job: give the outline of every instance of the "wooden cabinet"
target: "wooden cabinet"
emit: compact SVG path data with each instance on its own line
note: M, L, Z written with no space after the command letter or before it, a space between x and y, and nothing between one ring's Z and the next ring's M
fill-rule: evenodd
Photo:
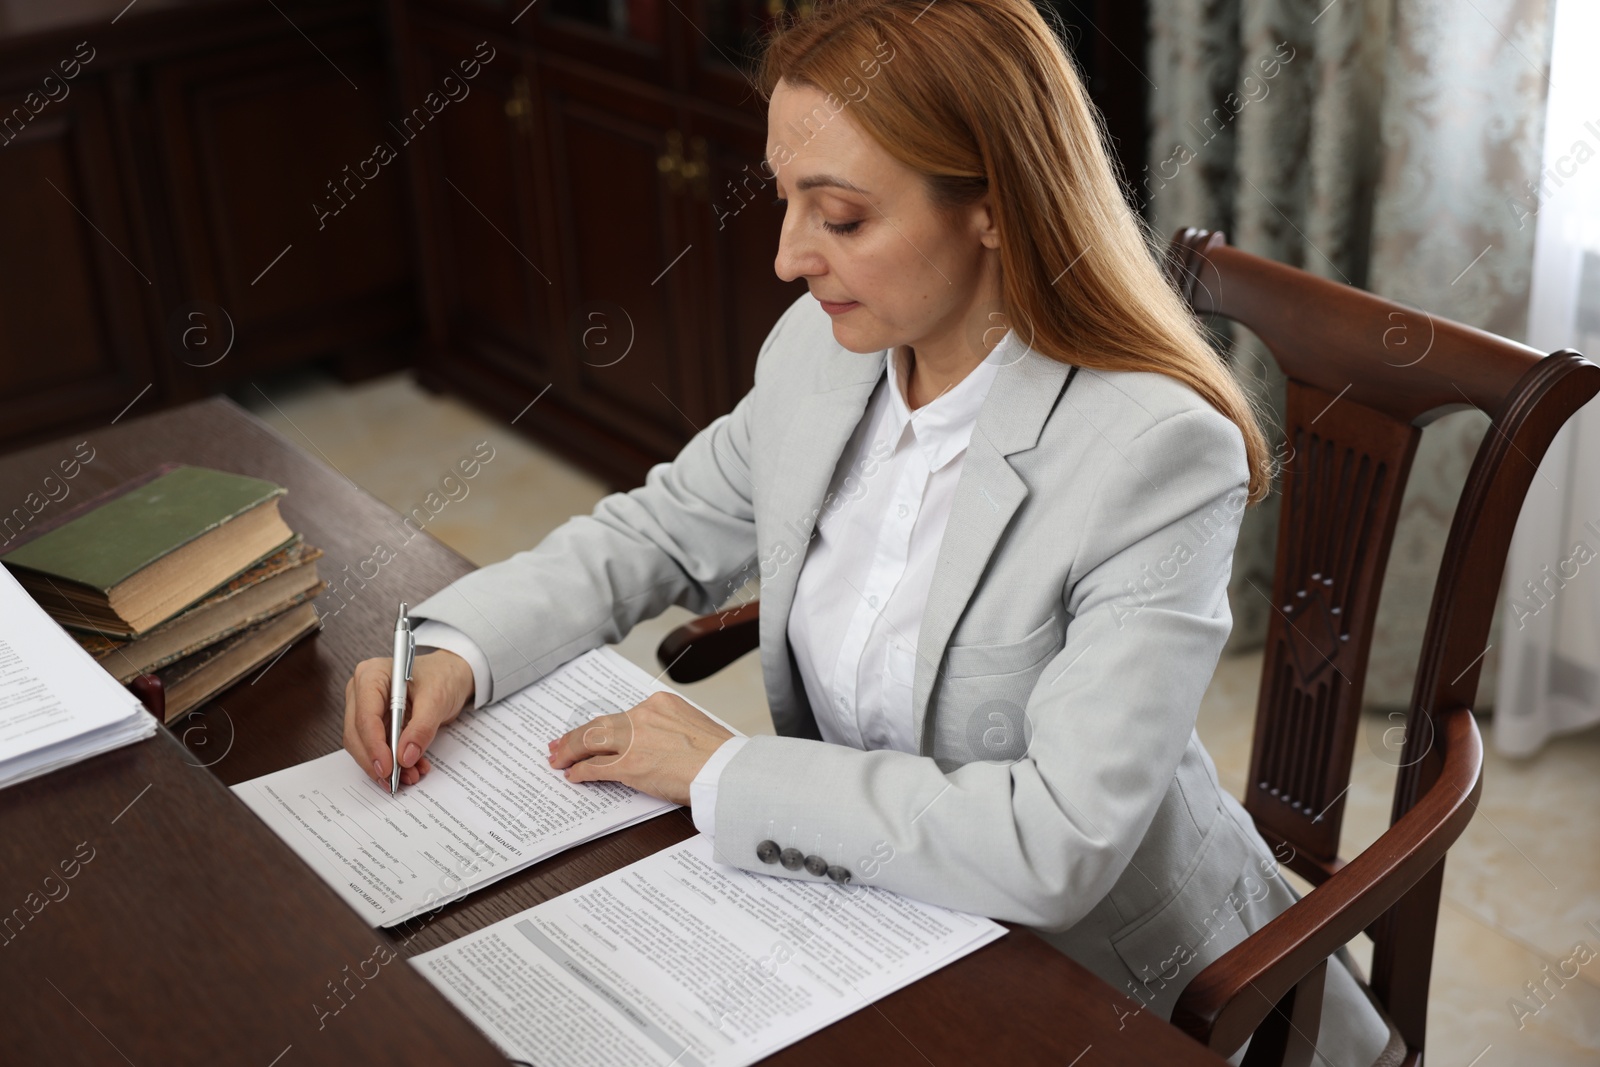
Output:
M451 77L466 90L412 159L420 207L423 270L433 342L510 380L518 390L537 389L549 381L554 244L548 240L550 225L541 215L549 200L548 179L536 164L539 110L533 96L531 70L506 43L441 28L418 42L404 96L419 99Z
M159 184L177 241L173 296L182 305L200 303L223 308L234 333L234 352L212 365L202 352L181 360L169 378L170 398L180 401L215 392L228 383L324 355L409 341L416 324L411 243L405 223L408 196L405 169L386 157L407 151L403 133L395 126L391 72L368 20L337 23L319 33L314 50L296 33L164 64L152 72L150 100L164 180Z
M460 392L618 486L631 486L750 389L756 352L780 314L806 286L780 282L772 270L781 218L776 210L728 212L720 188L759 168L765 141L764 108L746 91L736 108L690 91L692 5L678 9L662 0L562 0L533 7L509 35L510 20L499 6L436 2L393 5L410 91L417 92L473 40L494 40L501 77L513 69L527 84L502 87L505 109L520 121L496 126L487 104L482 128L464 111L418 162L418 214L426 231L422 243L449 263L474 258L537 278L521 286L547 326L484 344L482 326L462 313L461 269L425 270L430 342L418 369L425 383ZM497 176L471 172L489 206L477 218L459 204L465 191L441 180L448 171L500 153L507 128L526 137ZM732 67L715 74L730 84L744 82ZM472 125L474 146L453 147Z
M415 162L430 341L418 364L423 382L460 393L621 488L640 483L650 465L671 458L696 431L733 406L752 384L756 355L779 315L807 286L779 281L773 270L781 221L772 184L764 179L765 108L749 79L755 53L780 0L389 0L408 93L419 93L479 40L499 50L481 108L454 111ZM1104 93L1126 95L1136 72L1112 70L1098 77ZM1104 49L1077 55L1091 77ZM1142 151L1142 128L1113 130ZM1109 0L1094 0L1096 19L1111 18ZM1142 41L1124 40L1120 50L1142 54Z
M707 362L706 383L712 412L727 412L753 384L756 357L771 328L787 307L807 288L804 281L781 283L773 272L783 214L775 204L776 192L760 164L765 155L765 123L755 128L712 114L691 114L687 127L691 141L705 146L696 153L707 161L708 177L695 196L691 239L706 252L693 264L695 292L705 294L706 306L697 320L701 330L699 341Z
M12 126L0 122L0 192L7 207L0 233L0 449L110 421L138 397L134 415L322 358L351 375L406 365L420 325L408 177L404 163L375 168L370 160L398 109L383 7L373 0L263 5L243 0L179 0L127 10L126 0L12 1L0 17L0 103ZM76 76L64 78L62 64L76 60Z
M142 338L146 329L141 307L154 267L130 228L128 211L115 175L109 96L105 79L81 72L77 78L51 87L58 99L48 101L33 90L0 92L0 113L12 120L0 132L0 204L4 204L4 236L0 240L0 441L42 436L64 422L84 415L107 423L153 379L152 360Z
M422 382L457 392L621 487L634 485L751 388L755 358L774 321L806 287L773 274L781 217L764 174L765 109L747 73L776 9L812 0L386 0L172 0L128 9L125 0L12 0L0 8L0 189L9 208L0 240L0 449L111 419L138 397L137 414L322 359L350 377L415 363ZM1080 61L1107 100L1141 100L1129 70L1095 72L1104 55L1141 54L1143 42L1079 33ZM38 97L43 79L82 48L91 53L58 103ZM1099 24L1133 35L1139 6L1091 0ZM1118 142L1142 149L1142 134Z
M697 348L693 319L704 305L691 283L696 249L690 235L692 191L679 175L685 153L673 106L664 100L598 83L568 69L548 69L544 91L548 163L551 170L560 249L558 290L565 328L558 338L563 372L555 376L564 400L616 435L656 455L671 455L707 420L708 403L700 386L705 361Z

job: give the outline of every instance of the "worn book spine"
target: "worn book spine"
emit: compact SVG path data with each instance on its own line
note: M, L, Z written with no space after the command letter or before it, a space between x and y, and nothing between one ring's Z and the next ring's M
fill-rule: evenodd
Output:
M317 630L319 621L313 605L302 604L256 624L207 649L180 660L156 672L166 696L165 721L170 723L239 680L255 668L265 666L304 636Z
M282 574L312 563L324 554L320 548L304 545L301 536L296 534L291 542L232 578L182 612L136 638L123 637L99 631L88 633L74 631L73 635L85 648L98 657L150 638L158 637L223 604L245 592Z
M327 586L326 580L319 580L315 586L285 599L217 633L198 640L181 650L162 657L152 663L134 668L127 668L112 672L121 683L126 684L139 675L157 671L266 621L272 619L297 606L314 600ZM108 658L101 663L110 671L113 664Z
M191 607L136 639L121 637L103 632L68 629L72 637L98 660L119 651L128 651L145 639L158 637L244 592L281 574L319 559L323 554L321 549L304 544L301 535L296 534L290 543L236 576Z

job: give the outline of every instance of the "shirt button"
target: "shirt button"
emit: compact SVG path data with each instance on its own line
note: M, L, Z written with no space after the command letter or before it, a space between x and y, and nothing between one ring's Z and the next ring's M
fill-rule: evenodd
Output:
M874 595L868 597L868 602L870 607L876 608L878 605L878 598Z
M758 859L765 863L774 863L779 859L780 849L776 843L770 840L764 840L756 846L756 852Z
M837 705L841 708L848 708L848 700L842 695L836 698Z
M826 873L827 877L837 883L842 884L849 882L851 878L851 872L845 867L838 865L827 867Z
M825 874L829 866L821 857L814 855L805 857L804 864L806 871L814 876L821 877Z
M906 517L909 513L909 507L903 503L898 506L898 513L899 517Z
M790 871L799 870L804 861L804 854L792 847L783 849L780 853L779 860L782 866Z

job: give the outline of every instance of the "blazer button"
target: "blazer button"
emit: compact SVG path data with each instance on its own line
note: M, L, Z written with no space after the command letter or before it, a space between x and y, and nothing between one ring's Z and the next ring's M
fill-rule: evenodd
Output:
M851 873L848 868L837 865L827 867L826 872L827 877L839 884L843 884L849 882L851 878Z
M763 840L756 847L756 855L761 862L770 864L778 860L780 852L778 845L772 840Z
M814 855L810 855L805 858L804 863L805 869L814 876L821 877L826 873L828 866L825 860L818 856Z
M783 867L791 871L798 870L804 862L804 855L796 848L784 848L779 855L779 859Z

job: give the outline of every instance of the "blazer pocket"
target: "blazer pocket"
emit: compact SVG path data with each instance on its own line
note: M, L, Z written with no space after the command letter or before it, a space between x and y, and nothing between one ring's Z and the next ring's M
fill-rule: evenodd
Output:
M1008 674L1024 671L1035 666L1062 647L1065 628L1058 614L1052 616L1019 641L1005 644L968 644L947 646L945 676L949 678Z
M1183 872L1170 898L1111 935L1112 947L1129 971L1147 985L1141 1000L1154 995L1149 1005L1167 1019L1180 991L1204 967L1244 939L1248 932L1229 900L1229 893L1253 867L1253 857L1247 844L1224 816L1215 819L1187 870Z

